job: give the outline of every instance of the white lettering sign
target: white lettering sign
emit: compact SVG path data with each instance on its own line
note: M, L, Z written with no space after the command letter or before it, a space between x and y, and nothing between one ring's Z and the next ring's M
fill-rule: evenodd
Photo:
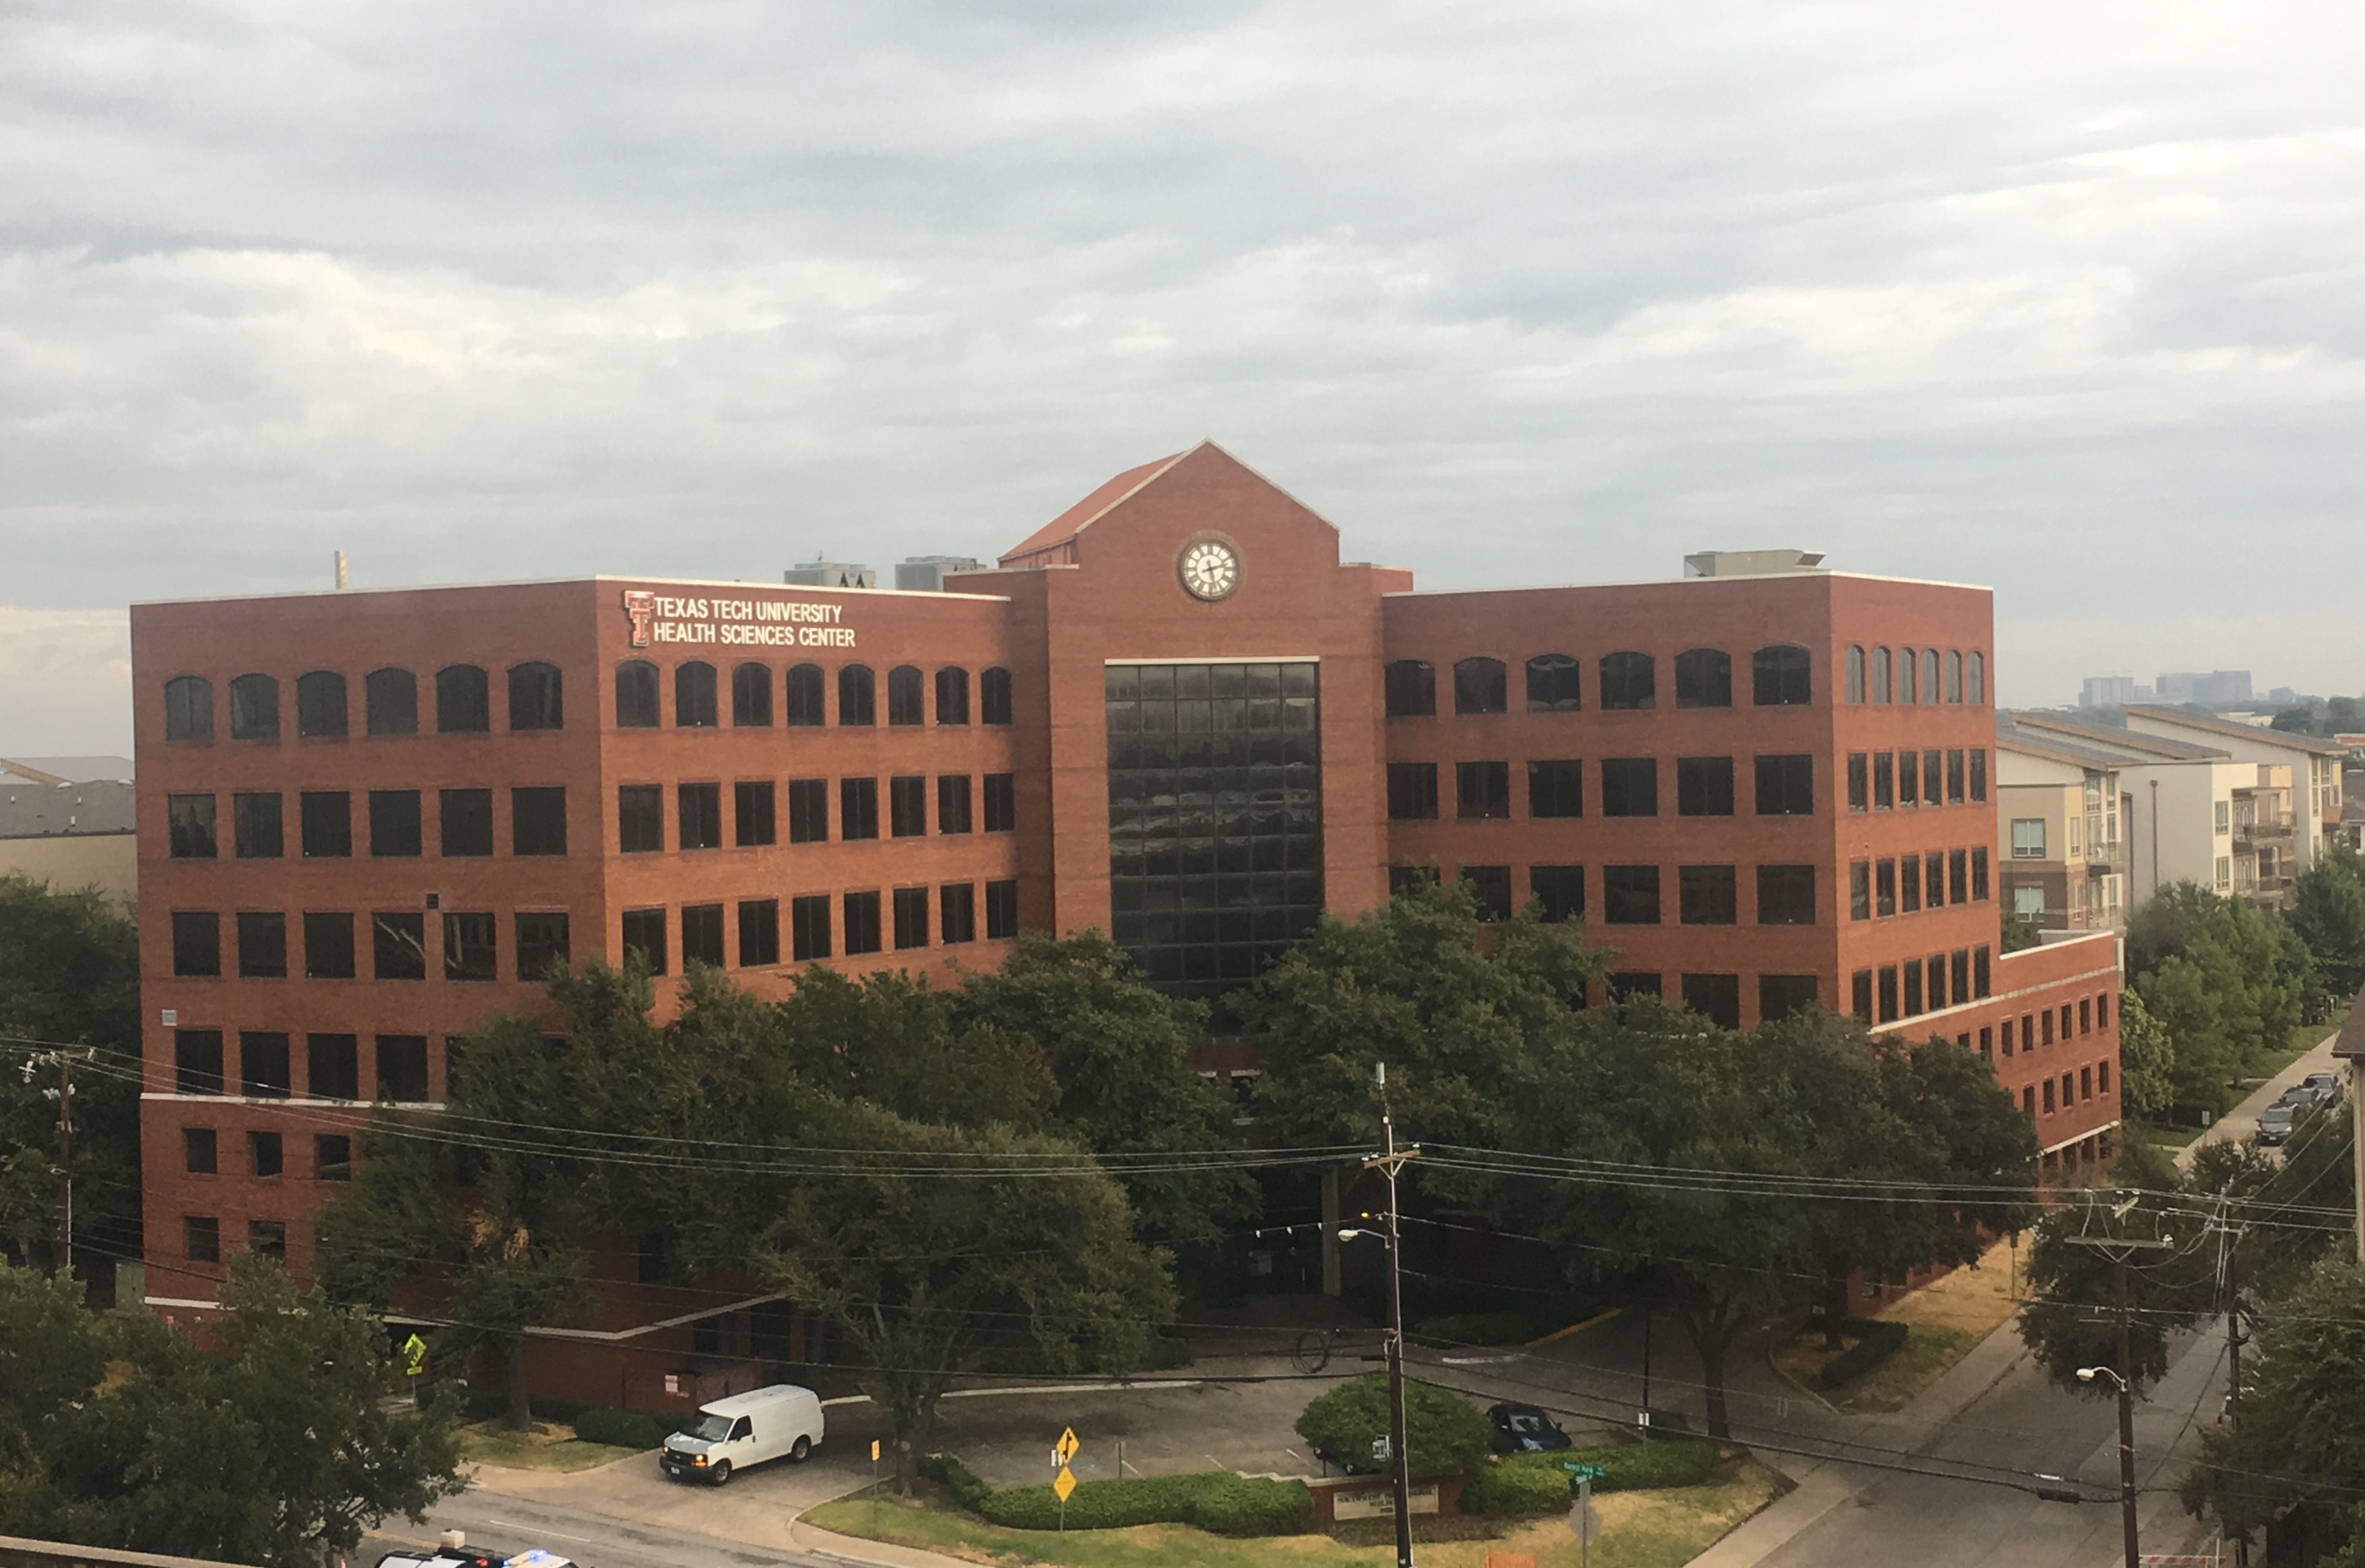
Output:
M643 647L655 644L757 647L855 647L855 630L841 623L845 606L835 602L729 599L667 595L645 590L624 590L622 604L632 627L631 646Z

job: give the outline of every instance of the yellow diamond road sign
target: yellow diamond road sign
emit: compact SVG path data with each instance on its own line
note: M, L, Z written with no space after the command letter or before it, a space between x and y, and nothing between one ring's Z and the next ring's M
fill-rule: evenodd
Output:
M402 1347L405 1361L406 1374L414 1376L420 1375L423 1371L428 1350L428 1345L417 1333L410 1335Z
M1080 1443L1071 1427L1065 1429L1055 1447L1055 1452L1060 1464L1064 1467L1080 1450Z
M1052 1489L1059 1502L1063 1504L1070 1498L1078 1484L1070 1470L1063 1463L1052 1484Z

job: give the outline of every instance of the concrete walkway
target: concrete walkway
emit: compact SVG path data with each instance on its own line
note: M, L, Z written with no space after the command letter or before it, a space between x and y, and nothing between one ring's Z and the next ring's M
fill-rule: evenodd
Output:
M2280 1100L2282 1093L2314 1073L2340 1071L2331 1053L2339 1033L2336 1030L2245 1098L2240 1103L2175 1157L2179 1167L2190 1169L2200 1148L2210 1142L2247 1140L2256 1132L2259 1114Z

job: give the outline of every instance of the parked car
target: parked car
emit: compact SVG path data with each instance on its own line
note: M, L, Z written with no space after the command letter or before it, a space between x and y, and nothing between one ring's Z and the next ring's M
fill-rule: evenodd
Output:
M1544 1410L1528 1404L1502 1403L1491 1406L1487 1413L1492 1429L1491 1446L1494 1451L1504 1453L1564 1450L1573 1447L1572 1439Z
M403 1551L386 1554L377 1559L376 1568L577 1568L569 1560L539 1548L511 1556L466 1546L463 1531L445 1531L438 1547L430 1551Z
M802 1463L824 1439L824 1420L819 1399L810 1389L783 1383L722 1399L701 1407L701 1419L695 1428L667 1437L659 1453L662 1471L670 1477L701 1479L716 1485L725 1484L736 1469L779 1458Z
M2291 1137L2295 1117L2295 1109L2289 1104L2279 1103L2263 1110L2259 1116L2254 1141L2260 1147L2279 1146L2287 1142Z
M2332 1072L2320 1072L2308 1075L2303 1081L2302 1086L2312 1090L2318 1103L2336 1103L2341 1097L2343 1090L2342 1081L2339 1075Z

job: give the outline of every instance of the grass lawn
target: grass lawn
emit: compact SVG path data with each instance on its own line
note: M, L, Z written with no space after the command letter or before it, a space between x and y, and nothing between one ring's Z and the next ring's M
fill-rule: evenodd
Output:
M1351 1545L1325 1534L1236 1540L1171 1524L1059 1534L992 1527L938 1496L908 1502L891 1498L834 1501L802 1516L821 1529L931 1550L978 1562L1003 1565L1039 1563L1078 1568L1385 1568L1395 1561L1393 1544ZM1590 1550L1589 1562L1601 1568L1678 1568L1788 1487L1786 1480L1745 1454L1729 1455L1709 1486L1608 1495L1594 1500L1604 1529ZM1561 1513L1532 1519L1415 1521L1420 1561L1431 1568L1482 1568L1488 1551L1531 1555L1540 1568L1576 1568L1580 1551ZM1474 1527L1500 1533L1474 1535Z
M479 1464L502 1468L566 1472L588 1470L644 1450L582 1441L575 1437L571 1426L537 1421L529 1434L508 1431L496 1420L465 1425L456 1429L462 1459Z
M2252 1089L2263 1083L2339 1029L2343 1019L2337 1017L2324 1024L2299 1025L2292 1030L2287 1048L2281 1051L2267 1053L2252 1065L2257 1069L2245 1081Z

